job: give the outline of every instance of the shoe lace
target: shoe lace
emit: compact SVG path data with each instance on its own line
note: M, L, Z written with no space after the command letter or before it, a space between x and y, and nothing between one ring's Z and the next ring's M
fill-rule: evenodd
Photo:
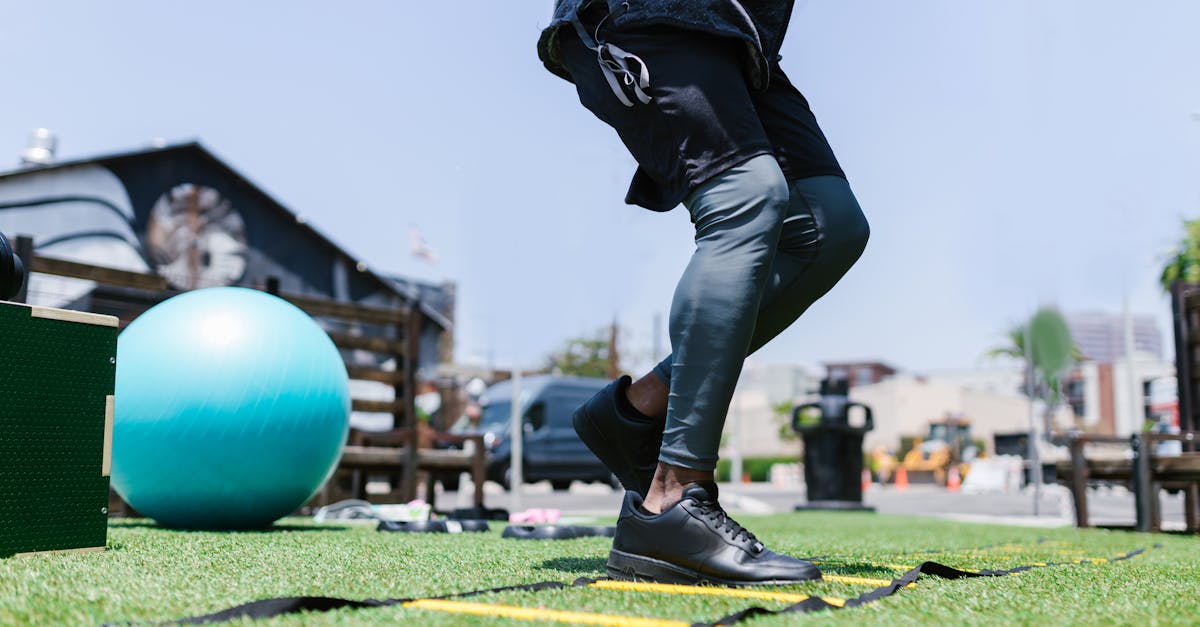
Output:
M732 540L737 541L744 537L751 545L751 550L756 553L762 551L765 547L754 534L735 521L715 500L699 503L700 510L708 519L713 521L717 529L729 534Z

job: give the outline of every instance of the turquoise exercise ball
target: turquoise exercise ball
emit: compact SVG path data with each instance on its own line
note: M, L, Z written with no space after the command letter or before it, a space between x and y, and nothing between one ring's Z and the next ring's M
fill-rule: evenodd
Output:
M223 530L262 529L303 505L333 472L346 439L351 403L346 369L339 352L325 332L304 312L284 300L255 290L225 287L196 290L176 296L143 313L119 335L111 480L117 492L136 510L168 527Z

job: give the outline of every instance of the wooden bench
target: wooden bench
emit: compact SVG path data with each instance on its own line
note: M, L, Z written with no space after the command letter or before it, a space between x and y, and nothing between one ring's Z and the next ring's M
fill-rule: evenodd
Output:
M431 444L422 441L419 446L410 446L412 435L406 435L416 420L415 396L421 349L421 331L428 317L418 301L370 304L315 295L283 292L279 277L266 277L258 287L297 306L323 324L333 344L345 353L347 374L351 380L370 382L391 388L390 399L353 398L351 409L357 413L388 414L397 430L370 435L369 440L348 441L346 452L334 476L299 513L330 502L331 493L342 491L328 484L349 475L352 490L357 498L365 495L364 471L387 472L394 483L392 499L402 503L415 498L417 471L464 471L472 473L475 481L475 506L482 507L483 476L486 471L486 455L481 436L434 435L435 443L454 444L474 441L476 454L429 448ZM163 276L98 266L37 254L32 238L21 236L14 241L18 255L25 261L29 272L92 281L117 291L104 296L103 305L118 315L122 328L150 307L179 293ZM135 514L114 492L110 492L110 512ZM16 300L25 301L29 282L25 283ZM361 353L375 354L373 358L359 359ZM432 482L426 496L433 502Z
M1185 528L1188 533L1200 533L1200 453L1194 450L1197 437L1195 431L1176 435L1144 433L1125 438L1106 436L1078 435L1071 438L1070 445L1071 459L1056 465L1058 482L1067 485L1071 491L1076 511L1076 523L1078 527L1091 527L1088 513L1087 488L1094 483L1113 483L1129 486L1135 495L1135 528L1140 531L1161 531L1161 513L1159 503L1159 491L1163 489L1185 491ZM1087 458L1085 448L1089 444L1126 444L1132 456L1117 458ZM1154 454L1155 445L1160 441L1181 441L1184 451L1174 456L1158 456Z
M349 498L367 499L366 484L370 473L387 474L390 479L401 476L409 467L427 472L426 501L436 510L435 471L470 472L474 484L473 505L480 510L485 506L483 488L486 477L487 452L481 434L464 434L432 433L430 439L433 444L460 445L464 448L454 449L425 448L414 445L416 437L410 429L398 429L382 432L352 431L337 470L346 472L350 483ZM473 442L472 450L468 451L465 445Z

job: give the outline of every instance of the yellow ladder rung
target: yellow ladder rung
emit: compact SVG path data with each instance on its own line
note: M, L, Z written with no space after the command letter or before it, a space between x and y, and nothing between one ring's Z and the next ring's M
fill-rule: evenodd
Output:
M688 627L689 623L682 621L615 615L502 605L431 599L421 599L402 604L405 608L482 616L497 616L522 620L539 621L553 621L565 623L593 625L604 627Z

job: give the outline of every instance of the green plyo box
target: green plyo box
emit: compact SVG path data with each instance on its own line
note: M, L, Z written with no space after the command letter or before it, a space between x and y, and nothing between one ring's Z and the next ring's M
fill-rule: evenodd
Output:
M106 540L118 325L116 317L0 302L0 557L52 551L103 550Z

